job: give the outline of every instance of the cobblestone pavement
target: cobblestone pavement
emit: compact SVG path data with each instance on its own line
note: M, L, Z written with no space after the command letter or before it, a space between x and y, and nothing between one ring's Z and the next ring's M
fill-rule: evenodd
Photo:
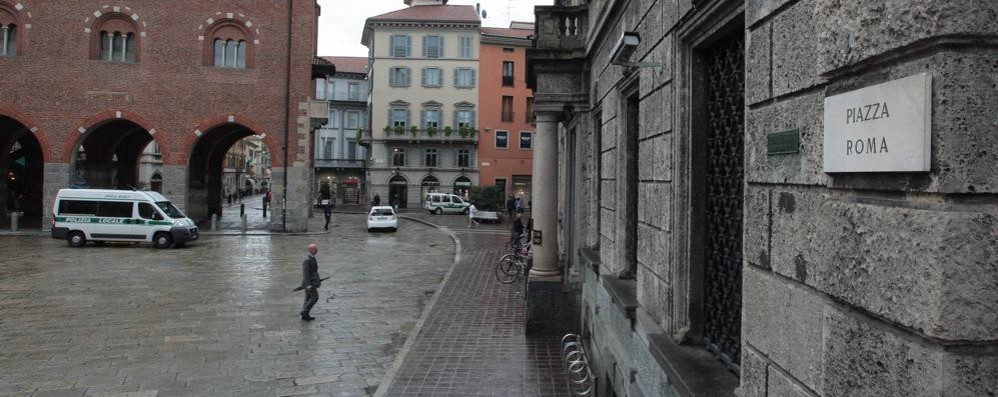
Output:
M386 381L382 391L391 396L569 396L557 337L529 337L524 334L524 313L523 284L503 285L496 281L494 274L495 261L503 254L503 246L508 238L505 224L483 225L468 229L466 217L454 215L433 216L410 211L406 215L447 227L457 234L461 243L460 258L393 378Z
M318 235L208 236L181 249L157 250L146 244L71 249L63 242L37 236L0 237L0 395L19 396L273 396L308 395L362 396L371 393L381 383L432 294L454 262L455 245L443 231L415 222L402 221L398 233L367 234L362 215L336 214L332 232ZM320 302L312 312L318 320L304 323L297 318L303 295L289 291L300 283L305 244L318 242L320 274L334 276L320 289Z

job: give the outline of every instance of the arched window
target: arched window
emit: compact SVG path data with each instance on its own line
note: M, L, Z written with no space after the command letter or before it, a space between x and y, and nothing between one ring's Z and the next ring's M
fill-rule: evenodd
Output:
M17 25L12 23L0 27L0 55L12 56L17 54Z
M132 63L138 60L139 43L136 26L133 19L117 12L103 15L95 21L93 31L97 32L93 37L91 44L91 58L102 61L122 63Z
M216 22L208 28L206 37L210 38L205 47L205 65L223 68L231 68L244 69L252 67L253 48L249 44L252 38L250 31L244 28L245 24L232 20L222 20Z

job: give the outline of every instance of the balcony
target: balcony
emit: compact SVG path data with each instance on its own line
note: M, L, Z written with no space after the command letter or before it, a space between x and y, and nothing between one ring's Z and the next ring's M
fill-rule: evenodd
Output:
M313 130L319 128L328 122L329 108L329 102L317 100L309 100L309 113L310 126Z
M513 122L515 118L515 113L513 112L501 112L501 121L504 122Z
M532 111L560 111L568 106L581 108L585 107L588 100L587 84L584 79L587 62L586 41L588 36L589 10L586 5L535 6L535 17L536 21L534 46L526 51L527 86L534 91ZM557 0L555 4L564 4L570 2Z
M360 169L365 168L365 160L347 159L320 159L318 158L314 160L314 168L330 168L353 169Z
M452 129L448 132L446 127L434 129L413 129L411 127L401 130L397 130L393 128L387 128L383 130L383 137L384 141L399 142L457 142L462 143L473 142L477 142L478 130L473 128L465 129Z
M514 85L514 77L505 75L503 76L502 77L502 86L507 87L513 87Z
M535 48L541 50L584 51L588 28L587 6L536 6L535 11L537 36L535 40Z

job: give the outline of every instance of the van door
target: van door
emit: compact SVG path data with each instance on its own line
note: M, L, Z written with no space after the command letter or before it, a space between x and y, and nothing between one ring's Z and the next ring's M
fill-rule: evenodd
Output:
M163 225L168 225L171 223L166 221L164 216L154 204L141 202L138 205L138 212L139 218L137 222L133 227L135 234L146 241L151 241L154 232L161 229Z
M463 201L460 197L453 195L450 198L453 204L451 206L451 210L454 212L458 213L462 212L464 208L464 203Z

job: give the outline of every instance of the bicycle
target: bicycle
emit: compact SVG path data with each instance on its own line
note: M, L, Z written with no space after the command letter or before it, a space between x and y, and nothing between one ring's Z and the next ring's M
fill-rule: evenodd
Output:
M495 272L497 280L504 284L510 284L516 281L521 274L526 275L529 270L527 262L530 245L524 245L513 253L507 254L500 258L496 266Z
M524 246L528 245L529 243L528 233L521 233L519 237L514 240L512 239L507 240L504 244L504 251L508 253L514 253L521 249Z

